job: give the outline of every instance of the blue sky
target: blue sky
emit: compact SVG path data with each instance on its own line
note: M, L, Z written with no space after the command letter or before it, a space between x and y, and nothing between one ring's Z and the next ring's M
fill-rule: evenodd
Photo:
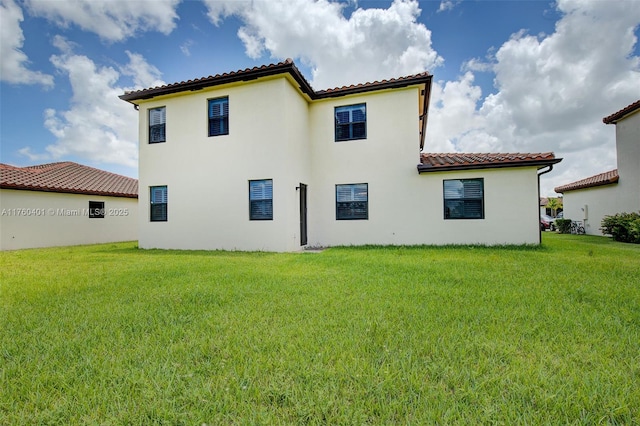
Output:
M301 0L278 1L82 0L74 2L62 0L1 0L0 162L21 166L69 160L137 178L137 114L130 105L116 98L122 91L174 82L281 61L291 56L316 90L428 71L435 76L426 143L428 152L554 152L565 160L542 179L542 195L553 195L553 187L615 168L615 128L603 125L601 119L640 98L640 0L480 1L464 0L418 1L413 0L340 2Z

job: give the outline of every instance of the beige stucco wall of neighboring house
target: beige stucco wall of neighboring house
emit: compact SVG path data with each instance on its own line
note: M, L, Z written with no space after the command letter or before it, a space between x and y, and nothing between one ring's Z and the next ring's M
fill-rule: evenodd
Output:
M612 215L619 212L622 205L626 202L624 193L617 183L609 185L564 192L564 218L583 222L586 234L595 235L602 235L601 226L601 222L605 215Z
M601 222L605 216L625 212L640 212L640 207L640 110L616 123L616 146L619 180L617 184L613 184L564 192L564 217L568 219L584 221L586 234L602 235Z
M22 190L0 189L0 249L5 250L86 244L136 240L138 236L138 200L134 198L125 198ZM105 208L105 218L88 218L89 201L103 201Z
M624 118L616 124L616 141L617 159L619 176L618 191L620 191L618 212L636 212L640 211L640 110Z
M140 148L139 173L140 225L139 245L144 248L209 249L287 251L299 249L299 221L296 186L301 182L309 181L309 163L307 141L309 132L307 103L286 78L280 77L215 87L201 91L158 98L140 104ZM249 221L248 180L273 179L273 221ZM208 137L207 99L229 97L229 135ZM149 186L168 185L168 222L151 222L149 215ZM148 144L148 109L166 105L166 143Z

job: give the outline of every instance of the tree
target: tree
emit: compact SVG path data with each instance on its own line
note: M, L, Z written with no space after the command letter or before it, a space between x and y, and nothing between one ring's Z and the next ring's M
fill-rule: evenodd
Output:
M547 204L547 208L551 209L552 215L554 218L556 215L556 211L563 206L561 200L557 198L548 198Z

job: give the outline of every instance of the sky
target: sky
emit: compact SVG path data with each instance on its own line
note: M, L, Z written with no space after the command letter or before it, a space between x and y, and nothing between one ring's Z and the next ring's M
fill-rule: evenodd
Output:
M59 161L72 161L137 178L137 111L117 97L128 90L141 89L292 59L316 90L410 75L428 70L434 76L425 145L425 152L552 152L564 160L541 179L541 196L556 196L552 188L616 168L615 125L604 125L601 119L640 99L640 0L436 0L426 1L404 0L383 1L273 0L0 0L0 162L23 166Z

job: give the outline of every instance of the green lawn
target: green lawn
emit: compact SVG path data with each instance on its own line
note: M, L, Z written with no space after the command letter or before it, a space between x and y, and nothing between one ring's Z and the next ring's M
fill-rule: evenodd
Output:
M335 248L319 253L260 253L139 250L131 243L6 252L0 253L0 425L27 424L184 425L255 424L640 424L640 247L603 238L545 233L542 247L395 247Z

